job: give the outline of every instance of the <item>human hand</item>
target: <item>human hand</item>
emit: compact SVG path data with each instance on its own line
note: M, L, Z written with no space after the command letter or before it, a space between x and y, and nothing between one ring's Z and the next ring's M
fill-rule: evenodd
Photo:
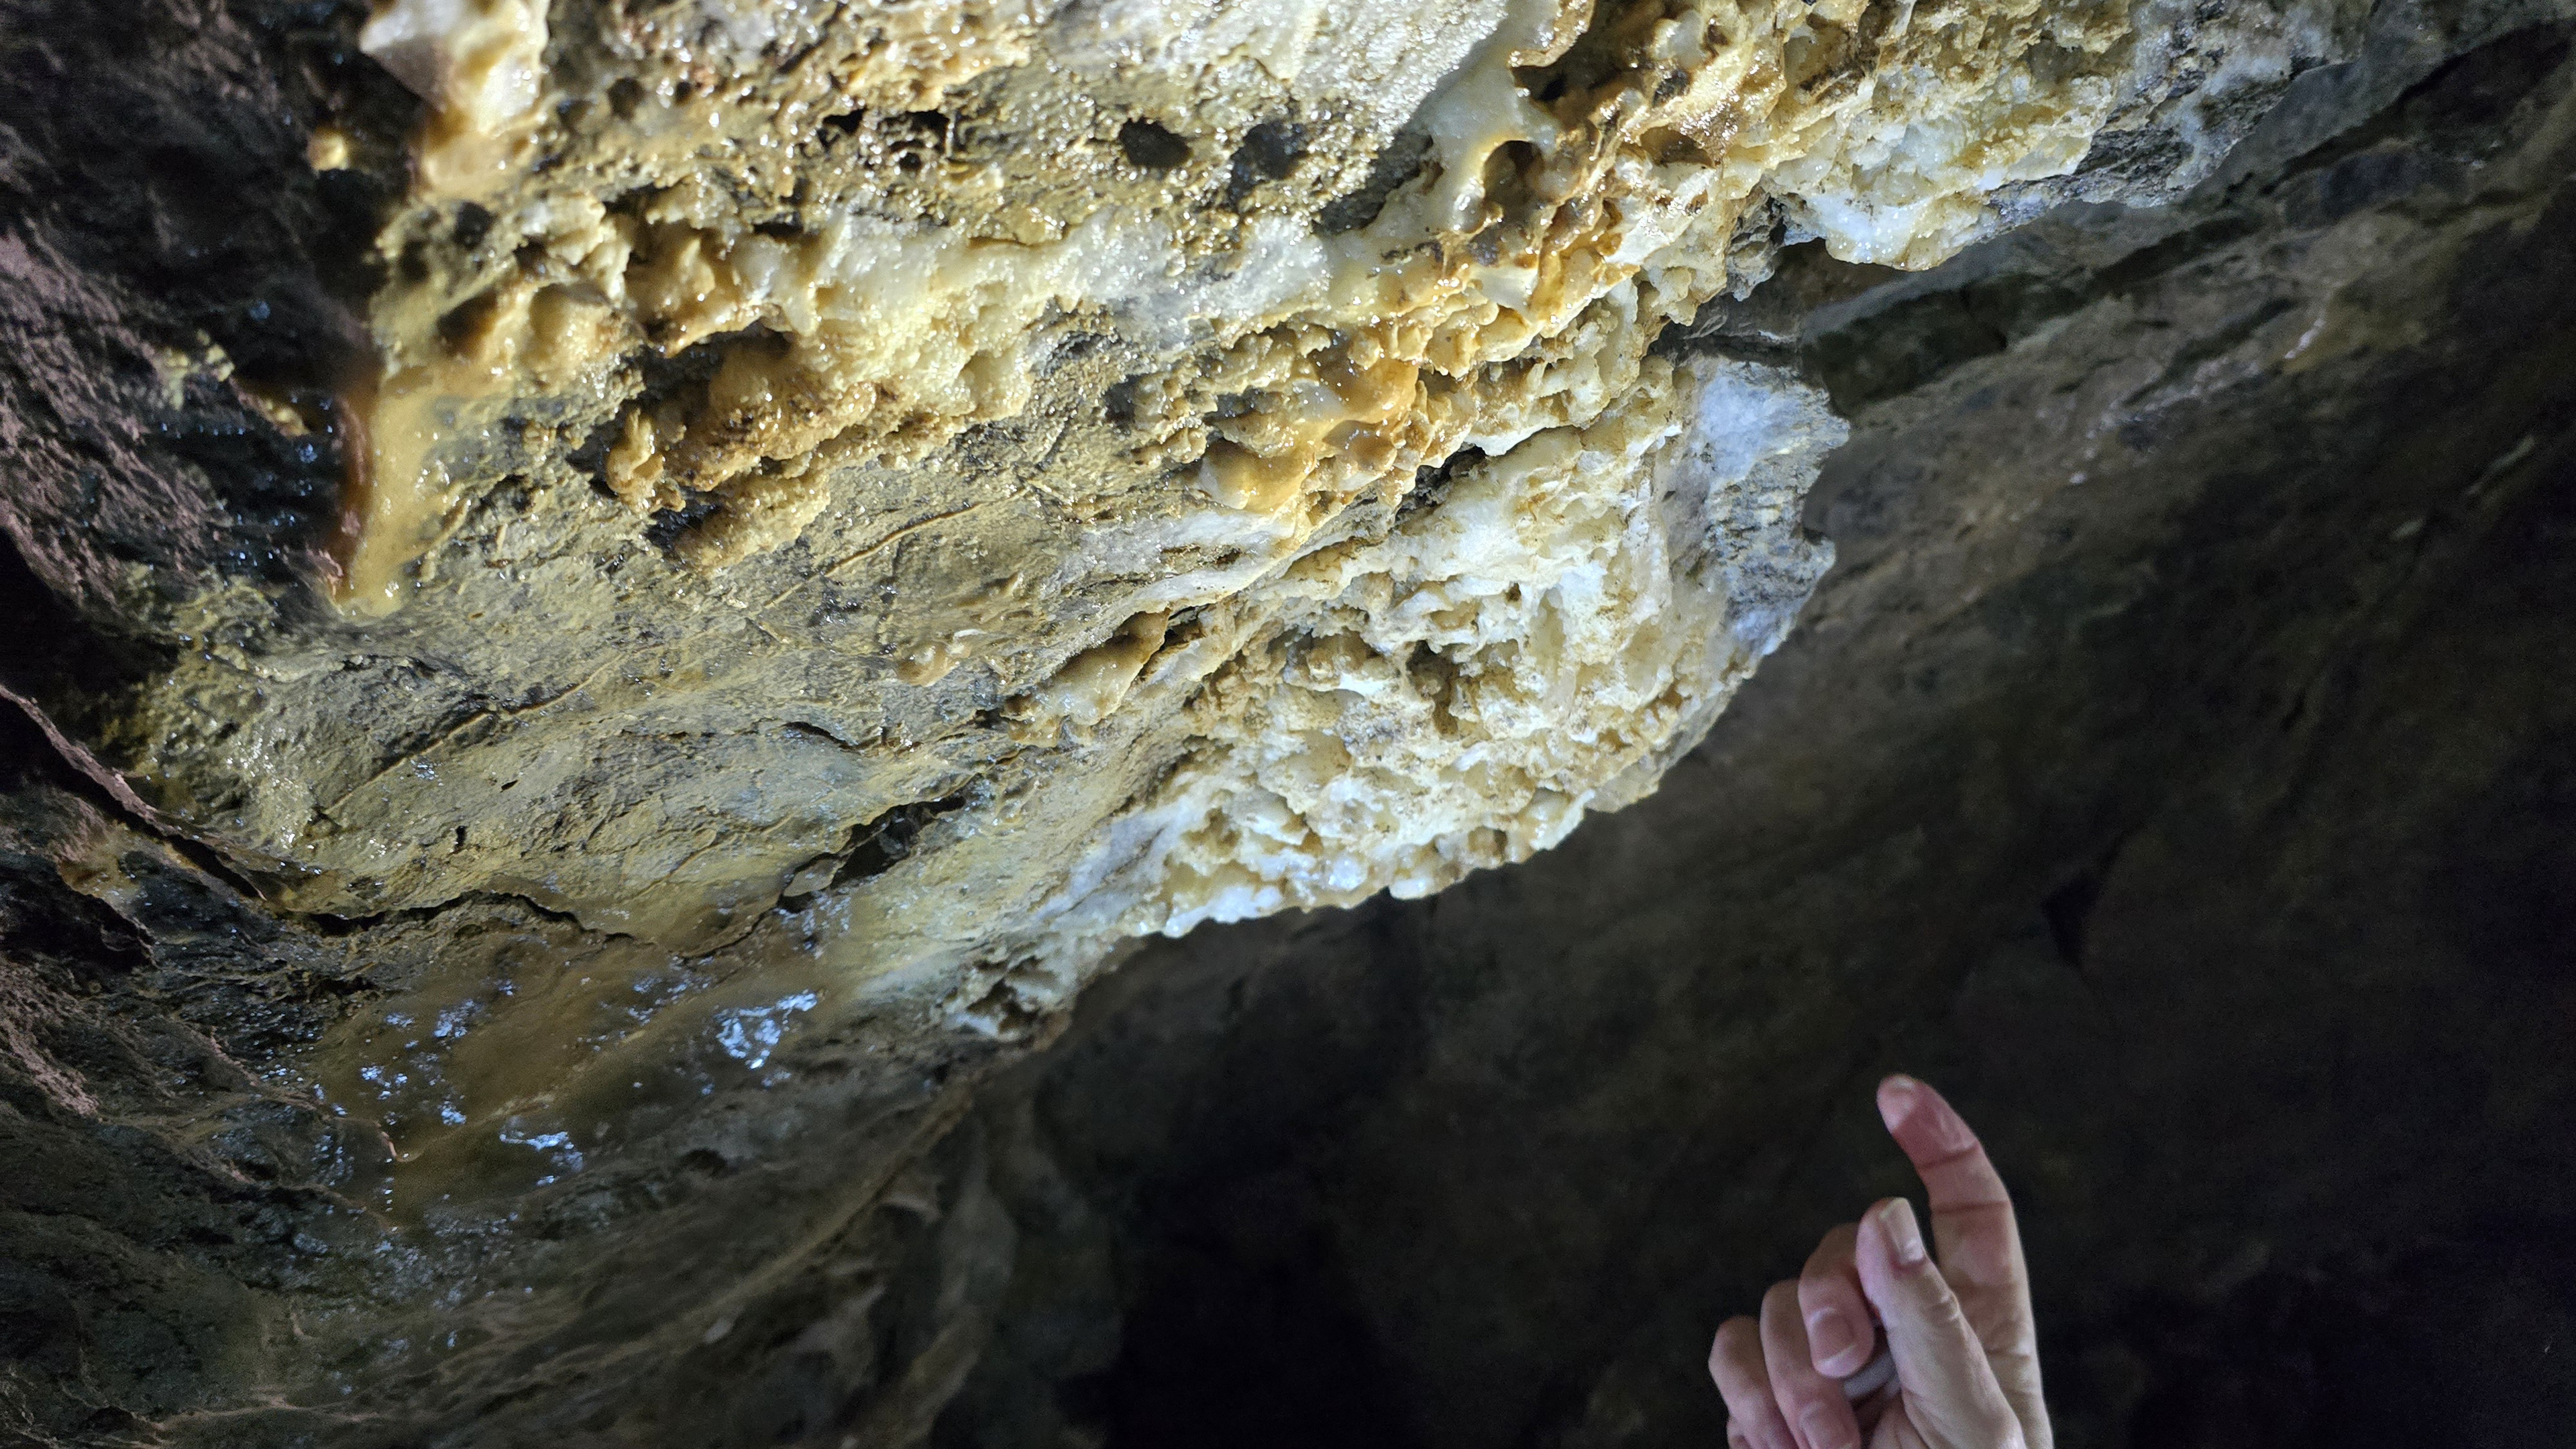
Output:
M1732 1318L1719 1329L1708 1366L1729 1408L1729 1449L1992 1449L2053 1449L2042 1392L2026 1266L2008 1194L1973 1132L1937 1091L1906 1076L1890 1076L1877 1089L1880 1115L1928 1190L1937 1263L1927 1254L1912 1207L1903 1197L1881 1201L1860 1220L1829 1231L1797 1280L1776 1283L1764 1297L1759 1318ZM1895 1371L1892 1382L1870 1386L1881 1331Z

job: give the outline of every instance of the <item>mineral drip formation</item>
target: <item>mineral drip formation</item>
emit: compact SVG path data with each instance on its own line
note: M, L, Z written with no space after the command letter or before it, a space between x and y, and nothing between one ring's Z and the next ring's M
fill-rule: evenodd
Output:
M2153 111L2128 4L1874 0L913 0L909 3L380 0L348 37L379 90L313 120L307 162L383 193L357 360L322 394L237 389L265 427L329 445L345 475L300 581L126 579L124 610L180 644L89 733L162 818L291 918L363 923L503 901L568 926L647 1005L742 981L745 1001L694 1019L755 1055L797 1016L899 998L997 1036L1041 1018L1125 939L1273 912L1424 893L1555 844L1583 817L1647 793L1787 630L1831 552L1800 525L1803 493L1844 427L1788 368L1688 346L1693 319L1769 277L1782 247L1816 241L1843 262L1920 269L2050 200L2103 136ZM555 1016L562 1040L488 1065L475 1103L395 1068L351 1025L315 1069L387 1110L406 1155L469 1123L485 1136L573 1045L629 1035ZM395 1016L521 1011L483 960ZM171 354L173 389L231 374L213 348Z

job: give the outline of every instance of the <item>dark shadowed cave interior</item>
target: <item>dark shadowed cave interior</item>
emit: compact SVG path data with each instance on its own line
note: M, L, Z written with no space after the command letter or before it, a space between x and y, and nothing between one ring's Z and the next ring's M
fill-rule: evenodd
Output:
M283 173L311 124L288 57L353 7L137 2L129 42L83 34L78 7L6 0L0 145L0 523L0 1381L0 1440L27 1445L1297 1446L1463 1449L1723 1444L1724 1410L1703 1369L1710 1332L1871 1200L1910 1185L1870 1106L1870 1084L1897 1069L1937 1082L1981 1130L2020 1203L2059 1443L2074 1448L2560 1445L2576 1412L2576 368L2576 20L2553 5L2330 5L2345 40L2264 95L2213 169L2167 196L2052 196L1937 265L1900 272L1782 230L1766 277L1657 332L1653 358L1789 370L1847 422L1797 520L1834 555L1785 639L1644 798L1431 895L1280 914L1119 945L1064 993L966 1031L946 998L717 1016L710 1035L635 1038L692 1085L502 1128L480 1157L349 1109L349 1033L458 958L533 996L552 972L610 972L648 931L491 887L370 911L315 897L218 819L240 805L137 742L154 682L212 641L158 615L212 577L276 601L267 639L424 627L432 580L391 626L334 623L299 560L327 525L341 433L279 434L201 374L156 381L136 339L198 329L248 377L357 345L327 304L374 283L335 273L386 197ZM828 889L939 847L949 798L851 842ZM716 999L764 971L754 934L667 950ZM159 468L195 505L94 479ZM579 1141L533 1177L538 1125ZM803 922L801 874L757 916ZM175 139L129 145L117 113Z

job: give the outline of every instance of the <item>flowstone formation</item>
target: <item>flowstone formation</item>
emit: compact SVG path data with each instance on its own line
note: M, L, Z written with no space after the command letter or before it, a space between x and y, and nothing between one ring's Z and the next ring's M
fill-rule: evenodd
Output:
M812 965L826 984L898 976L995 1022L1045 1007L1117 938L1441 885L1554 843L1586 811L1634 800L1773 643L1828 556L1796 524L1803 483L1840 428L1787 373L1655 354L1664 330L1762 277L1778 241L1818 235L1849 260L1927 265L1991 225L1996 192L2073 169L2118 99L2134 45L2120 5L1306 5L546 6L407 0L374 8L352 40L420 99L406 128L355 102L314 117L311 163L398 181L360 350L330 396L258 396L280 427L329 430L348 474L318 565L335 617L302 617L272 590L235 583L154 612L198 645L95 722L104 755L283 910L354 919L503 895L686 955L723 947Z
M852 1017L901 999L993 1036L1024 1033L1124 939L1282 910L1422 893L1554 844L1586 813L1636 800L1776 643L1830 555L1797 521L1806 481L1843 428L1788 368L1660 346L1712 300L1759 284L1780 244L1815 238L1848 261L1921 267L2065 190L2098 131L2156 131L2188 172L2211 88L2141 67L2176 51L2117 4L1271 4L539 5L523 0L404 0L267 18L302 82L289 97L316 206L340 224L313 247L315 348L290 367L240 358L203 332L144 341L167 406L210 405L326 477L333 499L260 521L258 570L189 557L211 467L178 468L169 543L85 526L81 487L22 489L8 522L38 580L142 659L116 689L31 700L268 913L348 932L495 901L579 928L610 957L657 1033L727 1040L729 1012ZM550 1089L389 1061L419 1044L375 1018L335 1037L318 1072L393 1116L406 1159L457 1128L483 1139ZM529 1015L473 952L451 969L389 971L424 1021ZM2259 93L2328 36L2269 15L2247 24L2237 79Z
M1300 908L1424 894L1556 845L1584 816L1644 798L1784 638L1832 555L1802 519L1819 464L1848 434L1827 385L1902 355L1816 367L1795 320L2067 203L2162 203L2201 183L2298 76L2400 34L2355 4L1459 2L884 3L130 0L113 26L84 6L9 0L5 194L0 594L29 622L0 644L10 749L0 821L0 1076L17 1179L0 1211L45 1348L0 1400L23 1432L223 1443L914 1443L974 1369L1013 1269L969 1116L979 1072L1063 1026L1062 1006L1126 941ZM2469 5L2379 59L2419 70L2524 12ZM2326 359L2374 344L2358 312L2299 345Z

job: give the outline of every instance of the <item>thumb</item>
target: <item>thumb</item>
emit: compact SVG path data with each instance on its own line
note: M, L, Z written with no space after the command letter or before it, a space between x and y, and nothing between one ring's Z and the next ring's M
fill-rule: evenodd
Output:
M1934 1449L2023 1449L2022 1428L2004 1395L1984 1350L1948 1282L1929 1258L1911 1203L1898 1197L1881 1202L1861 1221L1855 1257L1865 1295L1882 1321L1897 1371L1908 1418Z

